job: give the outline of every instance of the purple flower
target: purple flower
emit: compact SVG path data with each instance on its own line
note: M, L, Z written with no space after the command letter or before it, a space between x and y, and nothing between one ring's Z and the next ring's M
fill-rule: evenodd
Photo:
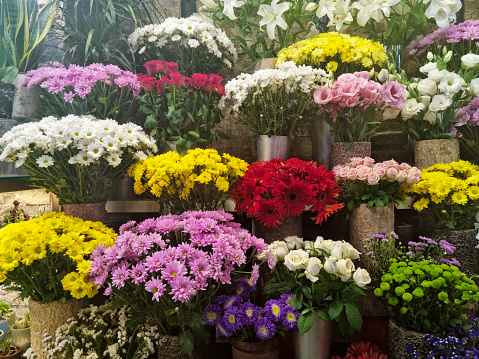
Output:
M161 270L162 275L162 279L167 281L170 282L174 280L179 277L185 276L187 273L187 269L185 265L179 261L175 260L174 261L167 263L162 271Z
M291 302L292 294L283 294L280 296L280 300L284 305L291 306Z
M265 303L265 312L266 316L272 320L272 321L277 323L280 322L283 315L283 309L284 305L278 300L271 299Z
M145 290L151 293L153 293L153 300L159 301L159 299L163 294L165 290L165 286L163 282L158 278L152 278L151 280L145 283Z
M154 252L152 255L145 258L145 263L146 267L150 273L156 272L160 271L163 267L164 264L166 264L166 257L163 252Z
M225 326L224 321L218 321L216 325L216 337L218 337L223 336L228 337L232 335L227 329L227 326Z
M147 273L145 266L142 262L141 262L131 268L130 273L130 277L132 278L132 282L136 285L140 285L139 284L144 282L147 276L148 271Z
M65 102L67 102L71 104L71 102L72 104L75 96L72 91L68 91L70 92L65 92L64 94L64 98Z
M259 307L255 307L252 303L248 302L244 302L240 307L243 314L244 326L250 325L254 325L254 324L259 317L260 312L261 314L261 310Z
M244 298L248 297L255 289L255 287L250 280L249 280L245 278L242 278L235 281L235 285L237 286L236 293L238 295L239 295Z
M129 265L128 262L124 261L119 265L112 269L112 285L119 289L125 285L125 281L129 278L129 273L128 269Z
M283 309L283 315L281 319L282 324L288 329L291 330L297 330L297 322L299 315L299 311L295 311L291 306L285 306Z
M242 300L241 296L237 295L230 295L232 296L228 296L223 303L223 308L226 310L231 307L239 304L242 303L243 300Z
M229 332L235 332L241 329L243 325L242 313L239 307L234 306L227 309L224 313L223 320L224 318L224 324Z
M206 278L210 277L211 273L210 265L208 262L208 258L209 257L205 256L202 258L197 258L190 262L190 270L191 272L197 279Z
M136 221L132 220L120 226L119 231L120 235L127 231L131 230L136 224Z
M149 235L142 234L137 236L132 240L131 246L132 250L138 255L147 254L149 249L153 246L153 242L150 237Z
M221 316L222 316L223 312L220 306L216 304L211 304L205 309L204 316L204 321L209 325L216 325L216 324Z
M252 268L252 273L250 278L250 282L251 282L253 286L256 285L257 281L259 277L259 266L258 264L254 264Z
M455 253L456 247L452 246L450 243L445 240L441 240L439 243L440 246L444 249L446 253L451 254L451 255Z
M177 277L169 283L172 289L170 293L173 297L173 301L179 301L184 303L190 300L190 297L196 294L196 290L194 287L194 282L189 279L190 278L184 277Z
M276 332L276 327L268 318L264 317L262 317L257 320L254 327L256 334L261 340L266 341L271 339L275 336Z
M153 232L157 231L156 230L156 220L152 218L148 219L147 219L139 224L137 228L138 228L139 233L145 234Z

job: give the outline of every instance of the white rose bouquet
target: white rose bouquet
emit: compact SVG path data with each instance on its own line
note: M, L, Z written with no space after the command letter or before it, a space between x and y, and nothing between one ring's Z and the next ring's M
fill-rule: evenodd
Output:
M225 85L225 96L220 100L219 107L223 109L227 108L231 110L231 114L241 123L249 127L251 137L261 135L294 137L300 126L306 123L314 114L317 109L313 98L313 94L317 88L325 85L329 79L329 75L322 69L314 69L310 66L298 66L291 61L280 63L277 69L260 70L250 74L243 73Z
M70 115L58 120L52 116L37 122L26 123L15 127L0 138L0 161L14 162L17 167L23 166L24 171L33 176L30 180L33 184L57 195L61 204L95 203L104 202L109 196L109 190L124 177L129 167L140 159L145 159L157 150L153 139L144 133L140 126L130 123L120 125L114 120L97 120L91 116L80 116Z
M303 334L312 327L314 320L314 312L319 317L327 321L336 319L339 323L340 330L344 333L351 334L356 330L360 331L362 324L362 318L358 308L357 299L360 295L365 295L361 289L371 282L371 278L365 269L355 267L353 260L358 259L360 254L352 245L344 241L326 240L322 237L317 237L316 241L305 241L297 237L288 237L283 241L276 241L269 245L267 250L263 251L257 258L267 261L270 268L275 270L276 276L265 287L265 294L271 296L281 293L292 293L291 304L295 310L299 310L301 314L298 320L298 330Z
M237 54L233 43L229 38L226 33L209 22L203 20L197 16L186 18L167 18L162 24L152 24L136 29L127 39L135 51L142 55L148 60L162 59L168 62L177 62L182 75L190 76L194 73L217 73L224 67L231 68L237 59Z

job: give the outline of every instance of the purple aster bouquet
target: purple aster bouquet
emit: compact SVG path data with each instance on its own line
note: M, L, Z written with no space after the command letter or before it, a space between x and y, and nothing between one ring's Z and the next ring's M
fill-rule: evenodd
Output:
M216 326L216 336L230 337L232 341L247 342L263 342L271 339L278 334L284 336L287 330L297 330L297 321L300 313L292 308L290 301L292 294L282 294L279 299L271 299L266 302L264 306L256 306L248 299L249 295L255 291L254 284L246 279L241 279L236 281L237 289L233 295L222 295L216 298L214 302L205 308L204 321L209 325Z
M232 222L233 216L223 211L192 211L177 215L170 215L148 219L140 223L131 221L123 225L113 247L105 249L101 247L92 254L90 275L91 281L101 287L105 287L105 294L113 296L114 305L128 305L133 308L130 320L131 325L143 322L147 318L153 318L162 334L179 335L179 342L185 352L191 353L193 346L193 336L208 339L203 320L203 308L208 305L222 284L231 284L232 278L244 276L247 272L240 271L257 252L261 252L268 247L263 240L251 235L237 223ZM256 264L249 280L255 282L258 277L259 269Z
M29 88L35 88L40 94L42 109L45 116L52 115L59 118L70 114L83 115L92 115L99 119L113 119L124 123L128 122L131 110L134 103L138 98L141 89L141 85L134 74L128 71L124 71L114 65L93 64L85 67L77 65L71 65L67 68L55 61L50 67L44 67L27 72L25 80L20 85Z
M456 120L452 125L451 132L456 134L459 139L461 147L461 153L466 157L464 158L476 164L478 163L479 153L479 97L475 97L472 101L458 110L455 115ZM478 96L479 94L479 78L471 81L471 84L477 84Z

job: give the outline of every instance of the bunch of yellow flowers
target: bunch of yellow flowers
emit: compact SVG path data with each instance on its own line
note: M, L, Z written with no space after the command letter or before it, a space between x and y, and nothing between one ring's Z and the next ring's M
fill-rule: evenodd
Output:
M147 192L153 196L161 203L169 206L172 211L178 213L189 210L215 210L227 200L227 195L230 191L231 186L236 182L237 178L243 176L249 164L228 154L219 155L215 149L191 149L183 156L175 152L170 152L154 157L150 157L131 166L128 174L135 179L134 187L135 193L140 194Z
M420 182L408 186L405 191L417 199L414 204L414 209L420 212L424 210L433 217L432 223L439 229L446 230L473 229L478 206L479 206L479 167L469 162L460 160L462 161L452 162L448 164L436 164L422 171Z
M336 77L344 73L367 70L368 71L375 67L380 67L387 59L385 48L381 43L372 41L361 37L333 32L319 34L315 37L299 41L292 45L283 49L278 53L277 64L287 61L292 61L298 65L307 65L317 68L322 68L329 72L333 72Z
M11 289L19 291L22 298L30 297L35 300L45 303L72 297L79 299L87 296L91 298L97 293L96 286L90 282L89 277L90 262L88 260L90 254L100 245L108 247L113 245L116 233L99 222L84 221L78 218L68 216L62 213L52 212L24 222L8 224L0 232L0 282Z

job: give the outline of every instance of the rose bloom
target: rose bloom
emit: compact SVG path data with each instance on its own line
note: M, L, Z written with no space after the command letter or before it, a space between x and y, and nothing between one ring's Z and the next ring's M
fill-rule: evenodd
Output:
M356 168L352 168L348 171L348 175L347 176L349 180L356 180L357 178L357 170Z
M375 162L373 158L369 157L365 157L363 160L363 164L366 166L370 167L371 169L374 165L374 161Z
M357 178L362 181L368 180L367 179L369 174L372 170L370 167L362 165L360 165L357 169Z
M378 174L374 171L370 173L368 177L368 184L371 185L375 185L379 183L380 178Z

